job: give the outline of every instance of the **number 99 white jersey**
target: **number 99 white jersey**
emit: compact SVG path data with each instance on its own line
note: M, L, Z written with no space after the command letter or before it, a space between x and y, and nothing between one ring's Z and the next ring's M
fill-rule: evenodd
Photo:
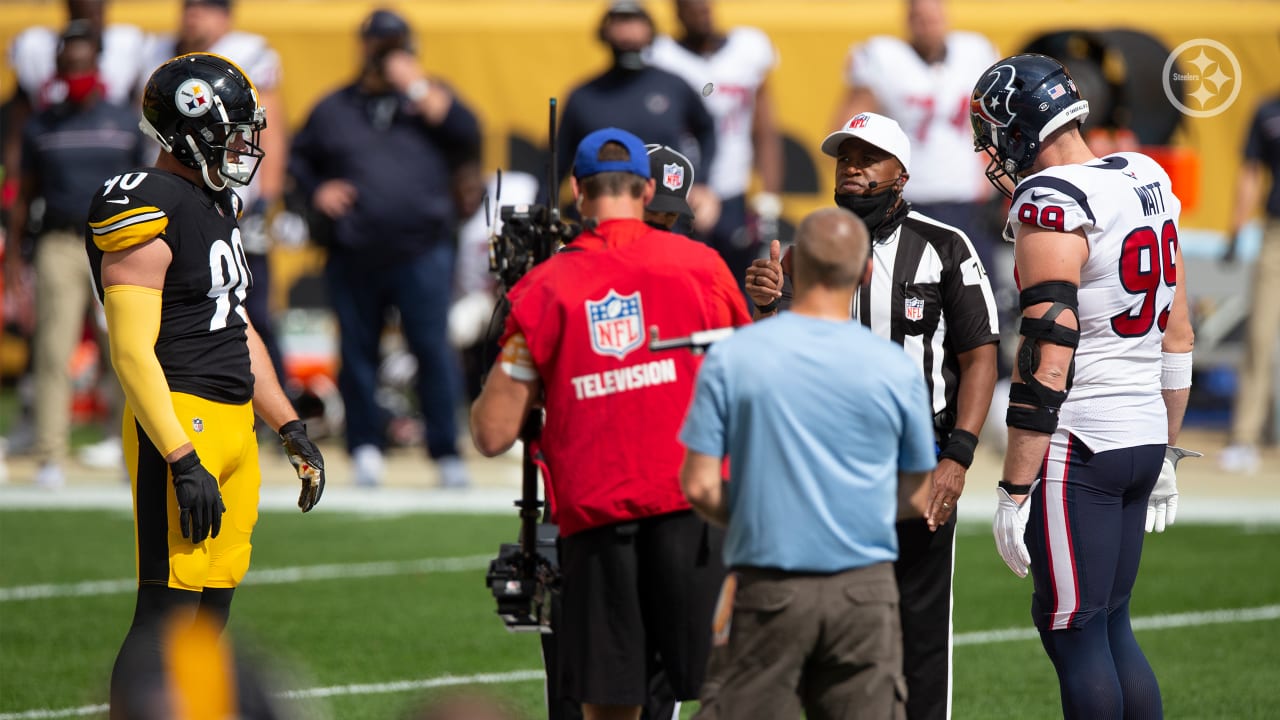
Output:
M1168 175L1154 160L1140 153L1116 153L1088 164L1054 166L1024 179L1017 185L1009 215L1011 237L1025 224L1062 232L1083 231L1088 242L1089 256L1082 269L1079 293L1080 344L1076 352L1074 382L1061 411L1059 426L1071 431L1096 453L1122 447L1167 443L1167 416L1161 392L1161 346L1177 282L1176 254L1181 203L1173 193Z

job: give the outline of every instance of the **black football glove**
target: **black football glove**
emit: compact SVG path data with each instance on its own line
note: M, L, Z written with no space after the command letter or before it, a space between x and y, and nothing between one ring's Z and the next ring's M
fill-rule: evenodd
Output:
M324 462L321 453L307 435L305 426L300 420L294 420L280 426L279 433L284 448L302 483L302 488L298 503L303 513L307 512L319 502L325 486Z
M170 464L177 501L180 511L180 528L183 536L195 544L202 542L208 537L217 537L220 532L222 516L225 510L218 482L201 464L194 450Z

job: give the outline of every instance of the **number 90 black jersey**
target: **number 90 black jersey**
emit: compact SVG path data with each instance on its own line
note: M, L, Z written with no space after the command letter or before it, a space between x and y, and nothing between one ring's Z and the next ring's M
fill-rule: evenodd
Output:
M108 179L91 202L85 235L86 247L99 299L103 298L101 271L104 253L124 250L158 236L173 252L162 290L161 324L155 350L171 391L187 393L218 402L243 403L253 399L253 381L246 335L247 316L244 304L252 284L236 220L241 209L238 197L229 190L214 192L171 173L148 167Z

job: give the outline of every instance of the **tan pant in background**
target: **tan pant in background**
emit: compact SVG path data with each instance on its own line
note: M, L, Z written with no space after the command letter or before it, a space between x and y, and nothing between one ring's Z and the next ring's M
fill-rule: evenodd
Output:
M807 575L760 568L734 568L738 580L727 644L713 648L695 720L799 720L802 713L810 720L904 720L907 688L902 672L903 647L899 614L899 595L892 564L883 563L830 575Z
M1237 389L1232 423L1231 444L1255 446L1261 442L1265 422L1273 404L1275 347L1280 331L1280 218L1267 220L1259 254L1253 270L1250 310L1247 322L1244 354L1238 370Z
M33 359L36 399L34 410L35 430L34 449L37 459L42 463L63 461L68 456L73 392L70 365L72 356L81 339L86 319L94 325L101 351L100 376L104 378L109 402L114 407L119 405L120 391L107 357L105 336L97 322L97 312L91 273L82 235L68 230L58 230L43 234L36 242L34 259L36 315ZM112 434L118 434L115 423Z

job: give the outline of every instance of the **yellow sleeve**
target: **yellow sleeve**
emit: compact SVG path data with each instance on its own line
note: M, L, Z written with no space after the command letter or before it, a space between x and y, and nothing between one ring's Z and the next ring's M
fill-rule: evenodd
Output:
M127 399L144 431L163 455L167 455L189 441L174 410L168 384L154 350L161 322L162 292L157 289L126 285L113 285L104 290L104 304L108 333L111 359Z
M168 217L162 210L153 206L143 206L128 209L99 221L88 222L94 241L98 248L105 252L117 252L150 240L164 232L168 223Z

